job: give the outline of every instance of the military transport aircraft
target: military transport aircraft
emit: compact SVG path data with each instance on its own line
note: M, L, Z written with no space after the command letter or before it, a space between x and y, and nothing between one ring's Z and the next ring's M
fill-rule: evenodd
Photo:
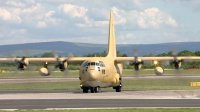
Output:
M54 64L56 64L54 69L58 68L61 70L59 71L67 72L67 68L68 64L77 64L77 63L81 64L81 66L79 72L80 87L82 88L83 92L84 93L88 93L89 89L91 93L95 93L99 91L100 88L111 87L117 91L115 92L121 92L122 84L122 72L123 64L126 62L131 62L134 67L135 71L139 71L143 63L148 62L148 61L156 64L160 63L159 65L165 61L169 61L170 62L174 65L175 69L179 69L183 60L188 60L188 57L178 57L174 55L170 57L139 57L136 55L132 57L117 57L116 54L116 45L115 38L114 19L113 14L111 11L110 14L109 31L108 40L108 53L106 57L64 57L60 58L56 55L55 54L55 58L27 58L29 57L15 58L13 61L13 58L0 58L0 62L17 62L18 64L18 69L20 70L24 70L28 67L29 63L42 63L44 64L42 68L41 67L39 71L42 76L48 76L50 75L52 70L50 70L47 66L49 63ZM156 75L162 75L164 71L162 67L158 66L154 69ZM190 60L200 60L200 57L189 57Z

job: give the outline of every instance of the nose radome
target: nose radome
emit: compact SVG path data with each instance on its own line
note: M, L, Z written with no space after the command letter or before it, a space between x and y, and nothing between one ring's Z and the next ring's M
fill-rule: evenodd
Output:
M97 80L97 73L96 75L95 71L92 71L88 72L88 73L90 77L90 80Z

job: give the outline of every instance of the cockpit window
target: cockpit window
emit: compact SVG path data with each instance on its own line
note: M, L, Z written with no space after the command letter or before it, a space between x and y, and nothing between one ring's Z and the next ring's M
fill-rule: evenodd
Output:
M101 67L105 67L105 64L101 61L99 61L100 68Z
M88 62L87 61L86 66L100 66L100 63L96 62ZM83 63L83 65L84 65L84 64Z
M95 62L91 62L91 66L95 66Z
M99 66L99 63L96 62L96 66Z
M88 65L88 61L85 61L82 65L82 67L86 67Z

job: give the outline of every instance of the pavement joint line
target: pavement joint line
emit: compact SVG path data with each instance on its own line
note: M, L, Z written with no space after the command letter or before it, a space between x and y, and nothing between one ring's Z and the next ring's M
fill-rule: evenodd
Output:
M110 110L108 109L160 109L158 108L167 109L179 109L184 108L182 109L191 108L200 109L200 107L100 107L98 108L53 108L39 109L0 109L0 111L9 111L24 110L24 111L28 110L26 111L31 110L36 110L34 111L43 110L89 110L87 109L91 110L96 109L94 110L106 109Z

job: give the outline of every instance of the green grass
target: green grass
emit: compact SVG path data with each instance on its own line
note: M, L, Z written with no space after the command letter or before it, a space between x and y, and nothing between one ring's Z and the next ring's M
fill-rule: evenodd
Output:
M132 108L128 109L87 109L77 110L79 109L73 110L16 110L13 112L199 112L200 110L200 109L196 108L181 108L165 109L161 108L153 109L139 109ZM0 111L1 112L6 112L4 111Z
M123 79L123 90L191 90L200 89L200 87L193 87L189 86L189 82L199 82L200 80L200 78L176 78L158 79L139 79L135 78L137 79ZM0 84L0 90L81 90L79 86L80 82L78 80L76 81L56 82L39 82L13 83L4 83ZM102 88L102 90L114 90L111 88Z

